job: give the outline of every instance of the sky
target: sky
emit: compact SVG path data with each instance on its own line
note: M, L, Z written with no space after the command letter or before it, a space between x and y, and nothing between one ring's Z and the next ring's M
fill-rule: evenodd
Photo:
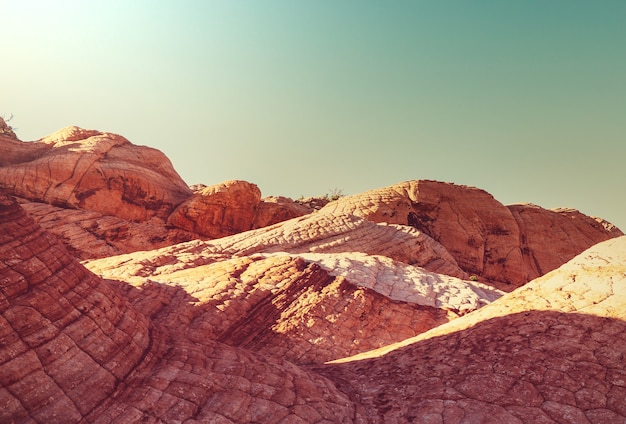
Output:
M214 184L236 178L257 184L264 195L311 196L337 191L354 194L412 179L433 179L483 188L504 204L531 202L547 208L570 207L608 220L626 230L626 0L529 0L396 0L392 1L346 0L201 0L104 0L1 0L0 113L9 118L21 140L35 140L69 125L121 134L134 143L163 150L187 184Z

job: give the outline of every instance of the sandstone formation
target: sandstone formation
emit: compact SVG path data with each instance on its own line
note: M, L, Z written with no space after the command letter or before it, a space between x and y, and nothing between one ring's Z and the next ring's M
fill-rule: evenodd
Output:
M423 233L411 227L385 224L377 224L352 215L335 215L318 213L297 218L271 226L215 240L204 241L196 240L152 251L141 252L100 261L107 264L110 269L121 269L121 265L130 266L135 263L138 267L148 266L146 271L128 271L128 275L137 272L148 274L154 272L160 267L169 270L185 269L197 266L209 261L212 256L225 257L251 255L257 253L270 253L287 252L295 254L306 253L343 253L360 252L372 255L382 255L403 263L422 267L430 271L460 278L468 278L467 274L459 268L454 259L441 245Z
M256 229L265 227L294 218L309 214L314 210L291 199L281 196L269 196L262 199L258 206L251 228Z
M256 422L269 420L273 422L351 422L364 420L359 407L328 380L280 359L274 360L197 335L193 338L176 323L177 315L159 321L137 311L107 283L93 275L75 261L57 241L39 228L14 201L4 197L0 199L0 382L0 422L43 422L47 423L92 422L183 422ZM172 286L164 299L175 299L179 290Z
M35 142L20 142L0 119L0 423L140 422L293 423L607 423L626 422L626 236L609 223L571 209L547 210L531 204L503 205L481 189L432 181L411 181L329 202L328 197L293 200L282 197L262 197L258 186L241 180L187 187L161 152L132 144L119 135L70 127Z
M65 246L74 257L82 260L108 257L143 250L148 250L171 245L200 238L200 235L165 225L163 221L157 218L139 222L129 221L118 217L87 210L61 208L43 203L20 200L20 204L26 211L42 228L58 237Z
M204 188L182 203L169 217L168 223L173 226L198 233L211 238L217 238L250 230L261 198L261 192L256 185L243 181L233 180Z
M626 354L626 323L622 320L626 312L626 236L594 246L557 270L473 313L399 344L351 358L318 369L338 383L339 387L364 406L373 422L401 422L568 423L620 423L626 420L626 372L623 367Z
M68 127L36 142L20 142L1 138L0 147L3 151L0 169L0 186L17 196L58 206L91 210L129 220L146 220L152 217L166 218L175 207L191 195L191 191L174 170L168 158L157 150L147 147L134 145L124 138L118 135L73 127Z
M594 244L622 234L619 230L604 221L591 218L574 210L546 210L533 205L516 205L509 207L503 205L486 192L477 188L426 180L406 182L357 195L344 197L327 205L323 210L331 214L348 213L364 217L371 221L413 226L431 237L445 247L464 271L490 280L503 289L508 288L498 283L512 284L510 289L521 285L559 266Z
M293 253L231 254L201 240L181 244L185 249L168 248L87 262L95 276L75 261L55 238L42 231L14 200L0 198L0 422L287 422L495 422L622 422L626 417L623 361L626 332L626 236L594 246L560 268L505 296L479 283L437 275L386 257L357 253ZM360 220L378 228L395 228Z

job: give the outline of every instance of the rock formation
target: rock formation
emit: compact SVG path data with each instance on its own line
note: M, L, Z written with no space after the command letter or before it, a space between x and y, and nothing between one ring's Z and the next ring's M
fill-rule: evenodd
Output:
M369 417L375 422L481 422L531 423L543 422L610 423L624 422L626 415L626 373L623 366L626 353L626 324L623 320L626 306L626 236L596 245L557 270L473 313L398 344L319 368L321 372L340 384L342 390L349 393L367 409Z
M145 220L154 217L166 218L175 207L191 195L191 191L174 170L166 156L157 150L147 147L134 145L124 138L118 135L73 127L68 127L38 141L28 143L2 139L3 162L0 167L0 186L17 196L62 207L85 209L134 221Z
M433 423L624 422L626 418L626 322L626 237L611 224L570 209L547 210L530 204L504 206L481 189L431 181L412 181L335 200L306 199L299 203L283 197L262 197L257 185L242 181L187 187L161 152L132 144L119 135L70 127L36 142L24 143L1 128L0 140L0 422L71 423L75 422L360 423L407 422Z
M548 210L532 205L504 206L485 191L476 188L427 180L411 181L380 189L342 198L325 206L324 211L334 214L347 213L364 217L371 221L413 226L431 237L445 247L464 271L490 280L500 288L507 289L505 283L517 287L559 266L594 244L624 234L603 220L594 219L574 210Z
M87 210L60 208L44 203L26 201L22 199L20 203L26 211L42 228L58 237L74 257L82 260L108 257L143 250L148 250L197 239L201 235L165 225L163 221L157 218L139 222L126 220L118 217Z
M168 224L212 238L217 238L238 233L252 229L253 225L261 199L261 192L256 185L243 181L233 180L200 189L191 197L184 202L169 216Z
M109 279L101 279L76 262L56 239L40 229L15 201L2 196L0 204L0 413L1 422L177 422L411 422L622 422L626 417L623 359L626 354L626 325L621 319L626 312L626 236L607 241L587 250L560 268L505 296L482 284L429 273L420 268L364 253L273 253L234 255L203 241L184 242L185 249L168 248L87 262L88 267Z
M256 422L269 420L275 422L360 421L364 419L358 407L330 381L279 359L275 360L215 341L198 332L193 337L180 326L178 314L159 320L138 311L108 283L96 277L75 261L57 241L39 228L14 201L2 196L0 200L0 377L0 422L44 422L48 423L93 422L181 421L189 419L199 422ZM171 287L162 292L163 299L153 299L152 306L189 295ZM152 315L159 315L158 307Z
M265 227L294 218L309 214L314 210L289 198L281 196L269 196L262 199L258 206L251 229L256 229Z

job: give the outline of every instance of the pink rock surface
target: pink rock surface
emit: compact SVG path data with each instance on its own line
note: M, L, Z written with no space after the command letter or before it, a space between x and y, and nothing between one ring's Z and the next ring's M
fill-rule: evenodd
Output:
M176 172L167 157L157 150L148 147L133 145L122 136L74 127L67 127L39 141L29 143L0 139L0 150L10 152L6 157L3 153L3 162L0 167L0 186L15 195L28 199L65 207L91 210L129 220L145 220L154 216L166 218L175 207L191 195L191 191Z
M324 210L332 214L349 213L364 217L369 220L413 226L431 237L445 247L464 271L479 276L505 290L511 290L557 267L592 245L622 234L618 229L603 221L591 218L575 210L558 210L552 211L531 205L504 206L485 191L471 187L427 180L406 182L380 189L342 198L325 206Z
M581 422L586 423L623 422L626 417L624 358L626 354L626 323L622 320L626 313L626 236L597 244L563 266L473 313L398 344L350 358L346 358L322 368L321 372L342 383L342 390L350 393L364 405L374 422L505 422L509 423L544 422Z
M170 216L168 220L169 224L186 230L195 232L211 238L217 238L238 233L252 229L257 209L261 199L261 192L257 186L245 181L233 180L203 188L177 207Z

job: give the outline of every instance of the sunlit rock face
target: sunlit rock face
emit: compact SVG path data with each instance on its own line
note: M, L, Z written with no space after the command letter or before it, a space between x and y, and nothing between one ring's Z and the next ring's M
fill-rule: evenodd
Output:
M473 313L401 343L318 368L323 374L346 383L342 387L363 405L374 422L504 422L510 423L561 422L605 423L623 422L626 417L626 393L624 363L626 355L626 250L626 236L595 245L561 267Z
M520 205L504 206L485 191L472 187L434 181L419 180L405 182L392 186L342 198L329 204L323 209L331 213L348 213L364 217L368 220L413 226L431 237L445 247L464 271L484 278L505 289L517 287L559 266L592 245L623 234L620 230L602 220L589 217L577 211L569 209L547 210L534 205Z
M122 136L70 127L31 144L0 133L0 254L0 422L165 422L276 423L497 422L623 422L626 416L623 362L626 355L626 237L608 222L568 209L548 210L532 205L503 205L481 189L431 181L413 181L321 203L262 196L257 186L244 180L187 187L160 152L130 144Z
M0 186L21 197L64 207L86 209L130 220L144 220L154 217L166 218L176 206L191 195L191 191L176 172L167 157L159 151L148 147L134 145L120 135L73 127L68 127L40 140L7 147L7 143L2 143L1 148L11 149L13 160L0 166Z

